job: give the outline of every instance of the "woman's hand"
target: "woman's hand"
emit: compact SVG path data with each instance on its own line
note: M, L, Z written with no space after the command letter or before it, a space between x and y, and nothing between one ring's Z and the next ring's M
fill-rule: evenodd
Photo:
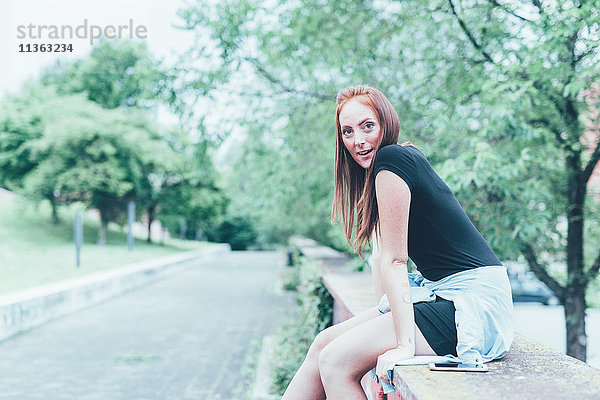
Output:
M394 368L395 364L399 362L414 357L414 349L407 347L402 346L387 351L378 357L376 369L376 374L380 380L390 383L388 376L387 371Z

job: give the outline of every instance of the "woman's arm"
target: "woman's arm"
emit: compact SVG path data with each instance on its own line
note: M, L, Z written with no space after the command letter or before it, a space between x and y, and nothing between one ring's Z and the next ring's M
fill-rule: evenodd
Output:
M371 268L372 278L375 290L376 300L378 303L385 292L382 285L380 273L381 257L380 250L379 235L374 231L371 242L372 246L371 263ZM376 232L378 228L376 226L375 230Z
M383 170L378 173L375 182L379 215L380 241L380 256L381 260L379 270L383 289L388 297L395 329L398 347L409 357L414 356L415 346L415 334L414 313L407 270L408 252L408 225L411 196L410 189L404 180L397 175L387 170Z

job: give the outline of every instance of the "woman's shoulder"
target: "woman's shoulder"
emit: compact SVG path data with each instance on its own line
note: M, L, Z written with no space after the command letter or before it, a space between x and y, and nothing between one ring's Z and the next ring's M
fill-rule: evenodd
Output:
M414 162L416 157L420 158L424 158L422 152L412 144L408 143L409 144L394 144L388 145L383 147L378 150L375 159L375 163L382 162L392 162L395 160L401 161L402 160L409 160Z
M375 177L382 170L388 170L394 173L404 180L408 185L411 191L418 187L420 181L419 172L422 164L419 159L423 157L421 152L417 148L412 145L404 145L392 144L383 147L378 150L373 163L373 172Z

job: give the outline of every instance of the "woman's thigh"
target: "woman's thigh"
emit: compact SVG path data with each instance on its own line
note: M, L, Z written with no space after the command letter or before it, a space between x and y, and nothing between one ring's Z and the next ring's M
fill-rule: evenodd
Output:
M319 333L315 339L311 348L311 350L319 354L321 350L333 340L342 334L356 327L369 320L379 317L381 314L377 307L372 307L349 319L327 328Z
M397 346L397 341L391 313L387 313L365 321L343 332L328 344L323 352L321 361L333 368L344 370L344 374L359 378L376 366L378 356ZM415 355L436 355L425 339L415 324Z

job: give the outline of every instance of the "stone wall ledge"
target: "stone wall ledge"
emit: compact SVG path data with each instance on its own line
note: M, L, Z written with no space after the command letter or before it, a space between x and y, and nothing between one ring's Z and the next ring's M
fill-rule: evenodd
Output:
M503 399L527 400L536 399L581 399L600 400L600 370L592 367L587 364L516 333L511 349L501 360L487 363L490 372L442 372L430 371L427 366L396 366L393 382L398 391L392 394L384 395L380 386L373 381L368 374L360 381L368 398L374 400L459 400L484 399L488 400ZM375 294L370 274L366 272L352 272L347 268L339 267L343 264L338 257L332 265L326 258L310 257L321 262L324 269L323 282L334 299L334 324L351 317L376 304ZM332 254L324 249L318 250L313 242L309 252L305 253L302 244L311 242L297 241L291 243L308 257L312 254Z

